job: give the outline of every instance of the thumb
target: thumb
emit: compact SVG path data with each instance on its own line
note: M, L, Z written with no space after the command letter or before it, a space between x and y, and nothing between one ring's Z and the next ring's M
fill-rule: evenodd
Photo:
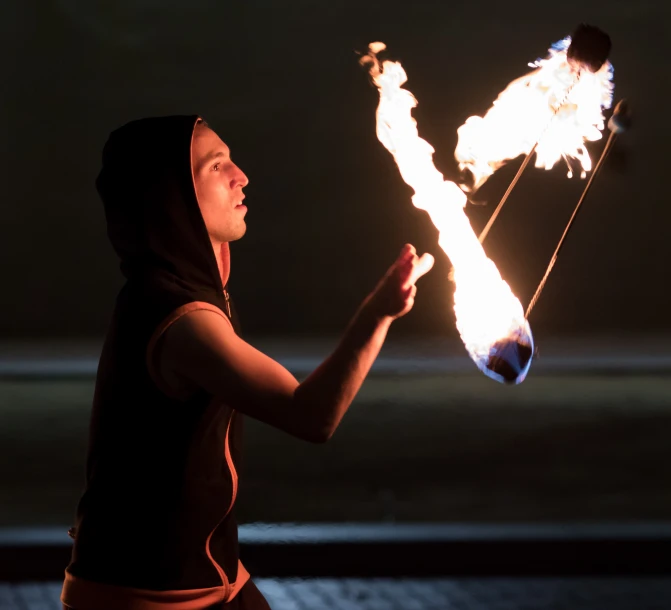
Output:
M433 256L429 253L424 253L413 266L413 268L407 280L406 286L414 285L418 279L430 271L434 264L435 260Z

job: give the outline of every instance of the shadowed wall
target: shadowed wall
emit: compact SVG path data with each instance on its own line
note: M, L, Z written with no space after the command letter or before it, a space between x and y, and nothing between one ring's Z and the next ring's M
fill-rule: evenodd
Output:
M435 160L448 179L457 176L453 156L457 128L470 114L482 114L508 82L527 71L527 65L582 21L596 24L612 35L617 99L627 96L635 112L635 129L622 138L593 189L531 320L536 333L625 332L670 328L667 277L669 207L666 180L670 129L666 113L669 61L662 37L671 9L651 2L535 3L469 3L463 6L434 2L243 2L128 0L92 4L83 0L5 0L0 11L0 55L4 80L0 103L0 154L4 191L0 210L0 249L4 284L0 299L0 337L90 336L103 334L122 278L106 238L103 213L93 185L107 133L127 120L157 114L201 112L231 147L233 157L250 178L246 238L234 245L231 286L248 333L337 333L407 240L437 255L437 266L422 282L414 313L398 323L399 332L455 334L447 262L437 247L435 231L427 217L415 209L390 155L378 143L373 126L377 95L356 59L370 41L383 40L409 73L408 87L417 97L420 132L437 150ZM487 250L524 304L530 299L585 182L566 179L566 167L559 163L553 171L528 170L488 239ZM469 210L473 225L479 230L519 165L519 159L501 171L482 189L491 206ZM590 146L593 158L600 152L603 141Z

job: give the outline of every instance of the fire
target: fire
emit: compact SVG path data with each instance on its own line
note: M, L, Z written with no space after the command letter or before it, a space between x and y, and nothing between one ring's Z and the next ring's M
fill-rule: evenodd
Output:
M550 169L563 157L568 166L568 176L572 178L570 159L576 159L582 168L581 177L593 167L590 156L585 146L585 142L599 140L604 126L603 110L611 107L613 96L613 67L607 60L595 71L572 59L569 52L572 40L570 36L552 45L547 58L537 60L528 65L536 70L511 82L499 96L484 117L470 116L458 130L458 143L454 153L460 169L468 178L469 184L461 186L467 190L476 190L505 162L522 154L530 154L536 145L536 167Z
M394 157L404 181L414 189L413 204L418 208L426 211L439 232L439 244L453 265L453 279L455 283L454 306L457 327L469 355L484 373L500 381L522 382L530 365L533 342L530 327L525 318L522 306L500 274L496 266L486 255L465 214L466 195L454 182L446 181L433 164L433 147L418 135L417 125L411 114L417 102L412 93L402 87L408 77L399 62L384 61L381 65L376 55L386 47L383 43L371 43L369 53L360 60L368 66L374 83L379 89L380 98L377 110L377 137ZM522 347L529 351L529 356L513 374L503 374L497 369L496 360L509 355L511 346Z

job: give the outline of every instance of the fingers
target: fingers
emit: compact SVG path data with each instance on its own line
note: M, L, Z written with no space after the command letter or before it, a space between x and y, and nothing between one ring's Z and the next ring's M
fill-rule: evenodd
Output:
M405 244L402 249L397 260L397 264L401 264L407 261L416 255L416 250L413 245L409 244Z
M411 285L407 290L404 299L404 312L406 313L412 309L414 305L415 299L417 293L417 289L416 285Z
M414 299L417 293L417 287L416 285L412 285L410 288L408 296L408 298L414 301Z
M417 257L415 248L410 244L405 244L402 249L394 265L390 268L389 273L394 275L398 278L397 281L403 289L406 289L409 285L407 281L410 275L414 261Z

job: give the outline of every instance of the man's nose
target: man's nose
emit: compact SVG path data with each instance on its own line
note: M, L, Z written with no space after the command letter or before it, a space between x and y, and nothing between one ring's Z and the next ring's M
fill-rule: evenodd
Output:
M239 186L243 188L247 185L249 181L247 177L244 173L240 168L236 166L235 170L236 170L233 178L231 181L231 188L233 189Z

